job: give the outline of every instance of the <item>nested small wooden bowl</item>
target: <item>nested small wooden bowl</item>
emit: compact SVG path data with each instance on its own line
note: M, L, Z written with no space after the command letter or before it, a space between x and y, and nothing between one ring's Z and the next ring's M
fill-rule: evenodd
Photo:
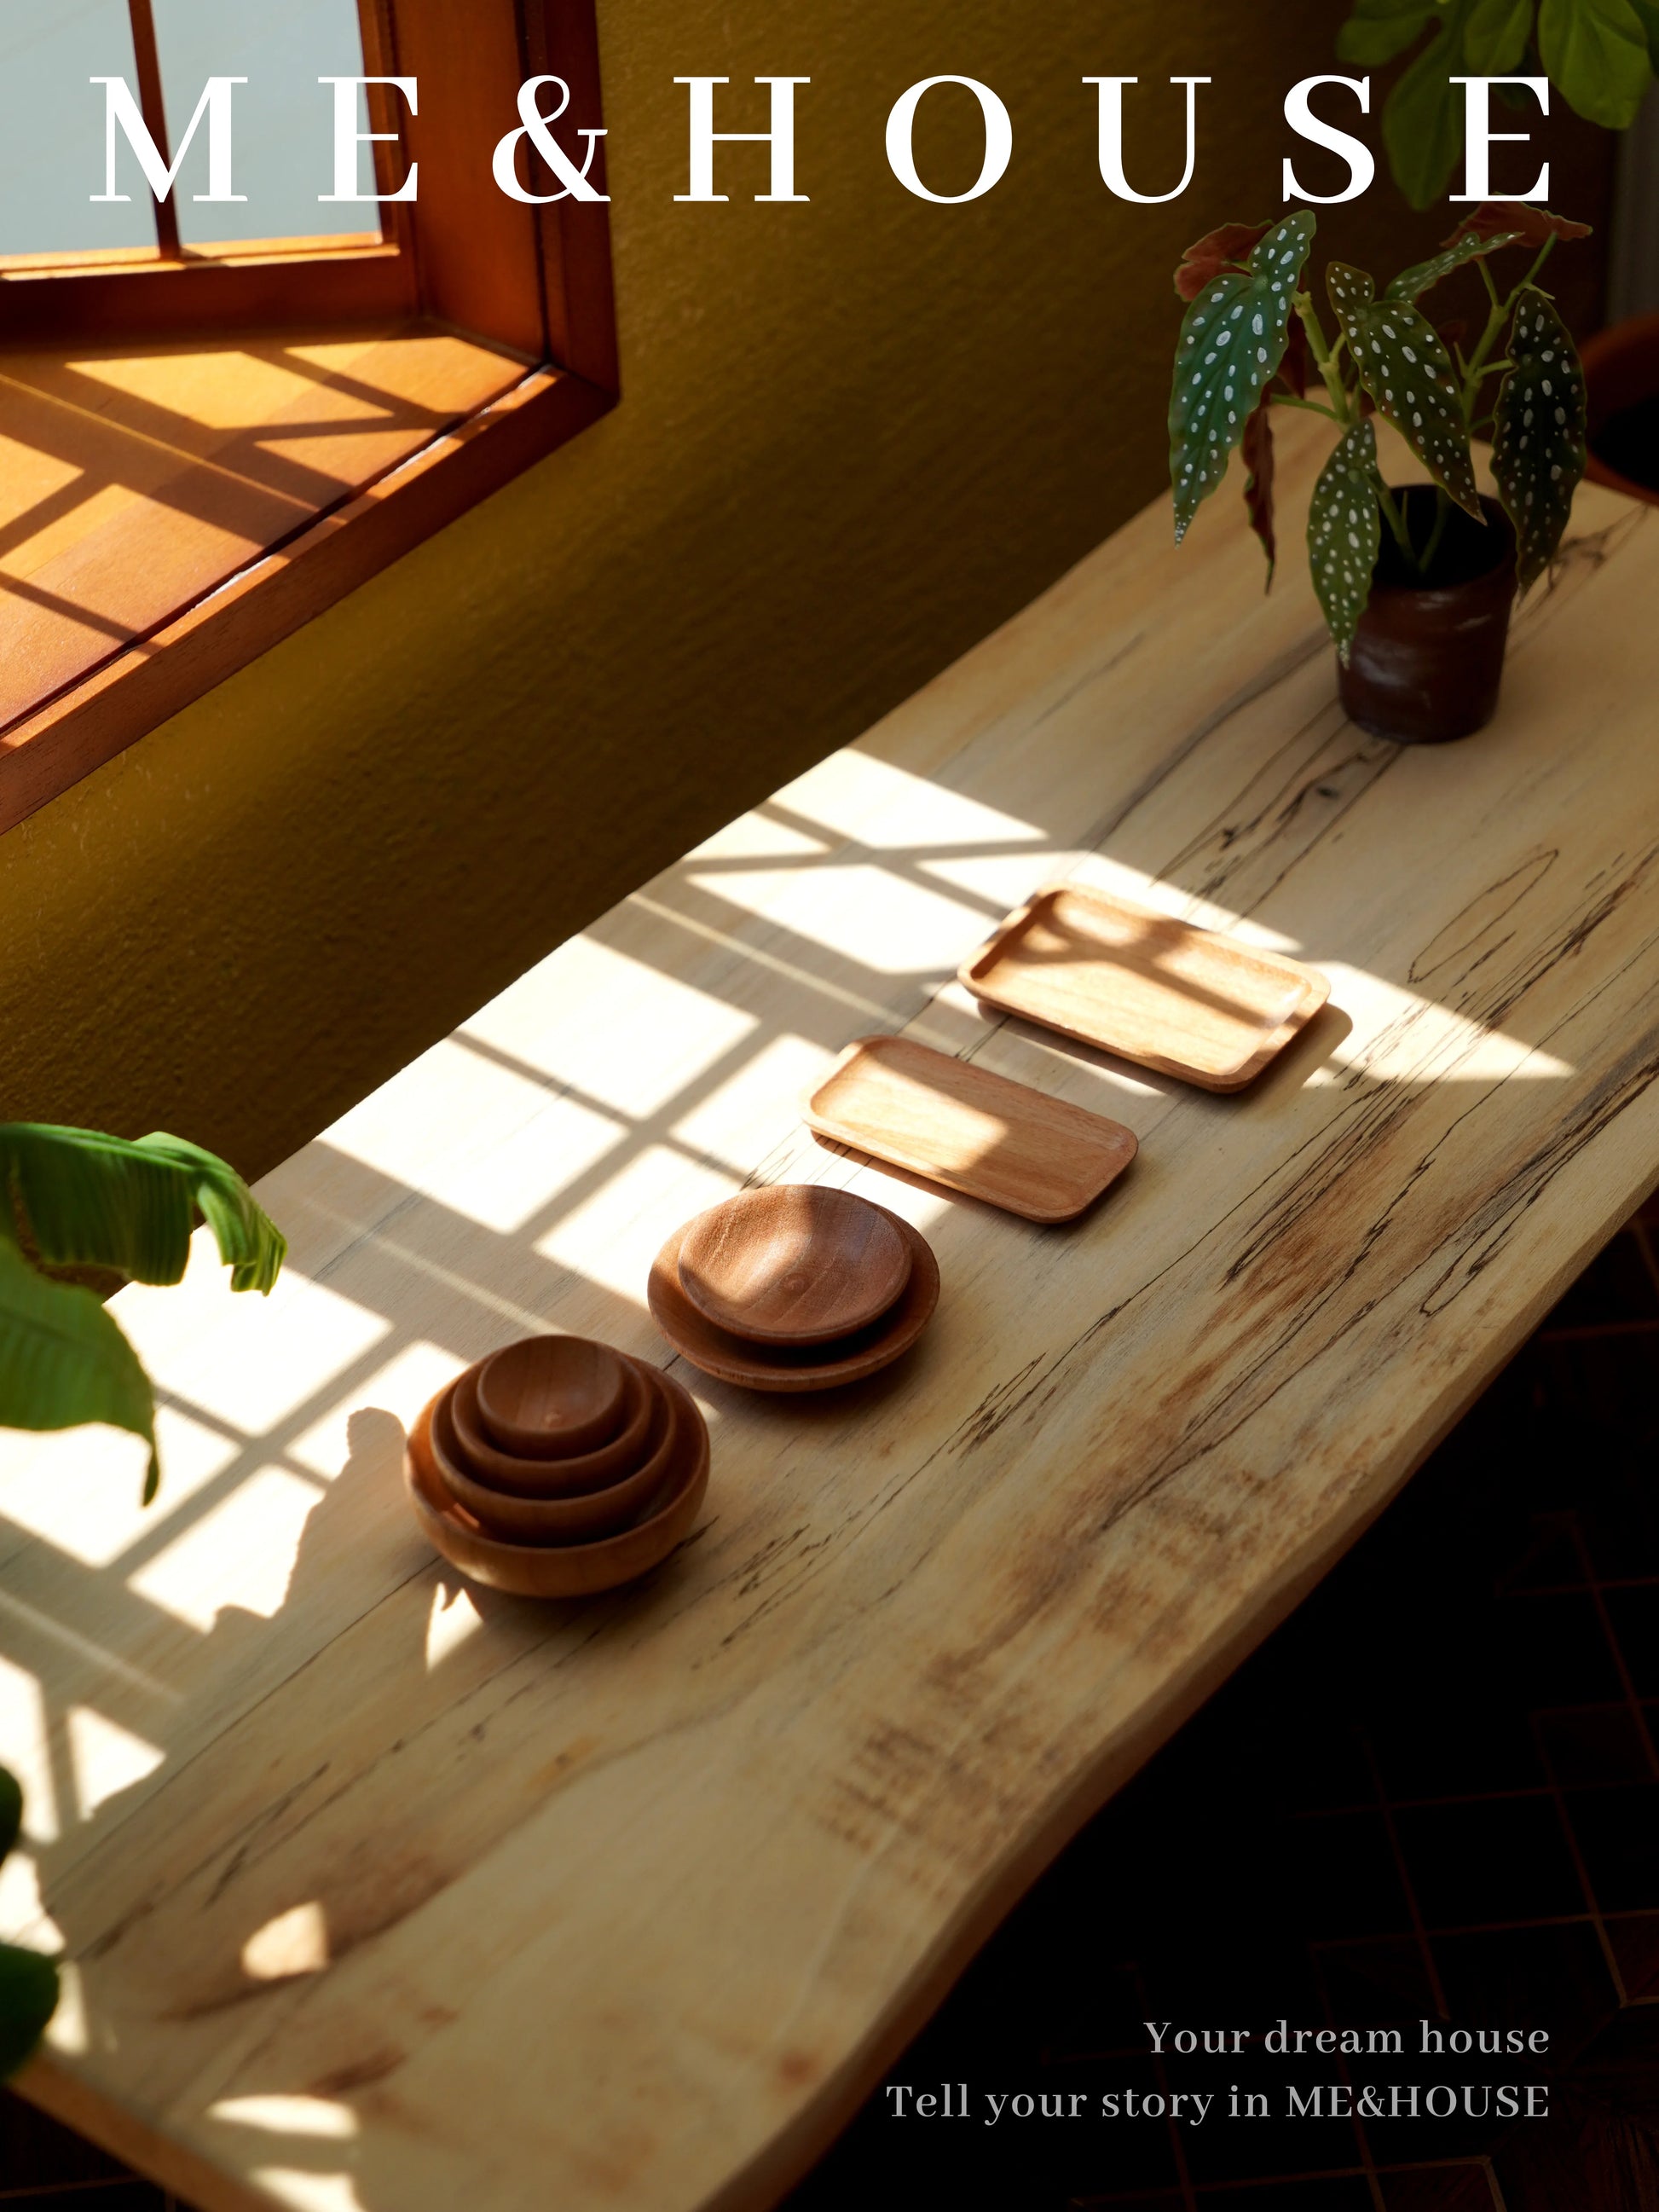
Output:
M565 1457L527 1456L502 1448L486 1429L478 1398L483 1370L489 1362L479 1362L456 1379L449 1405L457 1444L468 1472L493 1489L528 1498L556 1498L583 1495L613 1484L635 1471L649 1445L658 1411L642 1364L624 1358L623 1424L608 1441L589 1451Z
M863 1198L831 1186L783 1184L748 1190L693 1218L681 1230L676 1264L679 1285L692 1304L714 1326L752 1342L817 1346L848 1337L874 1322L892 1308L903 1291L910 1274L913 1255L895 1217Z
M571 1598L598 1594L631 1582L660 1565L688 1534L706 1493L709 1461L708 1430L696 1403L673 1377L663 1374L659 1380L671 1406L672 1429L682 1442L670 1456L659 1489L633 1525L593 1540L559 1543L510 1541L489 1534L447 1489L432 1447L432 1424L444 1392L423 1408L409 1434L404 1466L406 1486L417 1522L434 1549L471 1578L506 1593L542 1598Z
M429 1426L429 1449L445 1488L487 1534L511 1542L543 1545L586 1541L624 1529L653 1503L670 1477L677 1453L684 1455L689 1442L686 1426L659 1372L647 1373L647 1391L652 1416L636 1466L601 1486L571 1495L530 1497L496 1488L471 1471L455 1428L453 1389L435 1399Z
M647 1287L648 1304L657 1327L677 1351L705 1372L740 1387L775 1394L822 1390L861 1379L896 1361L916 1341L936 1309L940 1285L937 1261L925 1238L902 1218L851 1194L837 1193L848 1208L878 1218L882 1235L868 1230L865 1247L878 1255L882 1287L898 1280L897 1295L866 1322L831 1338L759 1338L717 1323L689 1291L684 1263L684 1243L695 1231L706 1238L708 1216L698 1217L669 1237L653 1265ZM775 1285L793 1272L812 1266L813 1247L810 1239L790 1249L787 1263L769 1283L763 1263L754 1271L768 1287L763 1309L775 1325L779 1313ZM817 1310L858 1311L861 1303L837 1281ZM830 1224L826 1249L829 1266L835 1267L845 1237L845 1218ZM766 1193L755 1191L727 1203L735 1212L752 1203L758 1216ZM902 1268L892 1265L887 1245L889 1237L907 1255ZM734 1267L720 1284L727 1292L743 1276ZM786 1303L793 1286L781 1282Z
M478 1419L489 1443L501 1453L518 1457L565 1460L592 1453L617 1437L634 1404L629 1364L613 1347L588 1338L550 1334L524 1338L497 1351L477 1365L474 1394Z

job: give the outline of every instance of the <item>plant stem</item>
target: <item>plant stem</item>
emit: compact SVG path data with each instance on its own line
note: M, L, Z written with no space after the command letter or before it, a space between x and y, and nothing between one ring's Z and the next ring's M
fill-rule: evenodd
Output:
M1334 410L1318 402L1291 394L1275 392L1270 394L1271 403L1275 405L1294 407L1315 412L1332 421L1342 423L1344 419L1336 414Z
M1295 295L1294 305L1306 332L1310 351L1320 372L1333 404L1334 418L1346 427L1352 427L1356 420L1350 393L1342 380L1333 350L1327 345L1316 307L1310 295L1300 291Z
M1416 567L1416 559L1403 514L1393 494L1379 476L1376 479L1376 491L1379 507L1401 551L1408 562Z
M1429 581L1431 570L1452 512L1454 502L1443 487L1437 486L1437 515L1428 542L1418 564L1419 573L1425 584Z
M1477 264L1492 306L1481 338L1465 366L1462 404L1467 424L1473 428L1474 410L1486 377L1513 367L1509 360L1489 361L1488 356L1520 291L1534 284L1556 241L1553 233L1546 238L1524 276L1507 296L1500 295L1484 257Z

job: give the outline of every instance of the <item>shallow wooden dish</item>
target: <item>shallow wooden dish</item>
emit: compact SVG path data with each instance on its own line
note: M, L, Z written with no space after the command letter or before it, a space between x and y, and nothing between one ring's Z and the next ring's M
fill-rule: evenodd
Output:
M937 1261L925 1237L898 1216L891 1215L908 1245L911 1259L910 1276L896 1304L866 1329L827 1346L779 1346L752 1342L716 1327L686 1296L678 1274L682 1229L669 1238L654 1261L647 1286L652 1316L666 1340L692 1364L720 1380L763 1392L804 1392L827 1389L859 1380L891 1364L914 1344L930 1320L939 1301L939 1279Z
M699 1408L673 1377L663 1376L664 1388L684 1401L696 1443L657 1510L623 1532L594 1541L555 1547L505 1542L489 1536L446 1492L430 1450L430 1423L435 1400L422 1410L409 1435L404 1462L405 1484L416 1519L433 1547L473 1580L507 1593L540 1598L565 1598L594 1595L636 1579L662 1563L690 1531L706 1492L709 1462L708 1435Z
M623 1426L630 1404L626 1362L611 1346L587 1338L550 1334L526 1337L500 1349L478 1364L475 1391L478 1416L488 1438L502 1452L523 1458L568 1458L590 1453L613 1438Z
M963 985L988 1004L1209 1090L1231 1092L1250 1082L1326 1001L1327 979L1291 960L1092 890L1061 884L1044 890L1011 916L958 974Z
M453 1388L435 1399L428 1432L430 1452L445 1490L485 1531L509 1542L544 1545L591 1540L629 1527L665 1488L672 1486L678 1457L694 1447L691 1433L678 1411L678 1402L661 1385L660 1372L654 1370L655 1382L647 1383L658 1414L647 1435L643 1458L629 1471L600 1488L569 1496L528 1497L499 1490L481 1480L468 1466L453 1425Z
M815 1184L781 1184L744 1191L688 1222L681 1231L677 1269L681 1289L709 1322L750 1342L820 1346L844 1338L873 1323L896 1304L905 1288L912 1266L911 1249L890 1212L854 1193Z
M625 1423L615 1437L590 1453L561 1459L528 1457L504 1452L492 1443L479 1416L476 1395L481 1361L456 1378L449 1406L456 1435L470 1471L492 1487L522 1497L561 1498L600 1490L626 1475L638 1465L656 1412L641 1364L626 1359L629 1399Z
M1133 1131L1112 1120L902 1037L879 1036L854 1040L804 1103L804 1118L816 1133L1040 1224L1068 1221L1093 1204L1135 1157L1139 1143Z

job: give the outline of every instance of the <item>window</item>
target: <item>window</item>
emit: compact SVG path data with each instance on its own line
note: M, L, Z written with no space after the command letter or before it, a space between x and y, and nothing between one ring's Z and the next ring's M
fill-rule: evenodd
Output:
M220 0L0 0L0 829L8 827L574 433L613 404L617 385L605 206L565 200L531 208L499 191L489 171L495 143L518 124L517 90L529 76L559 76L572 96L555 131L579 164L600 115L592 0L286 0L283 8L229 9ZM133 149L116 134L117 201L94 200L105 184L104 95L89 76L123 79L164 165L173 164L210 75L246 77L234 90L235 203L205 201L209 124L202 117L167 200L156 203ZM360 93L359 129L389 135L359 149L360 190L393 191L419 163L417 201L332 202L334 120L328 76L416 77L417 113L390 87ZM519 169L532 190L553 191L533 155Z

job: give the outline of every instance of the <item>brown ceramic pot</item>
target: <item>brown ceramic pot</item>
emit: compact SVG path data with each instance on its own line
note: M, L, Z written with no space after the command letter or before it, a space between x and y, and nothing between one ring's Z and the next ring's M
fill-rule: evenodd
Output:
M1593 337L1580 349L1587 382L1588 475L1595 480L1648 503L1659 503L1658 467L1655 450L1659 447L1659 312L1628 318Z
M1442 742L1469 735L1489 721L1496 708L1516 575L1514 531L1498 501L1482 497L1485 527L1455 508L1436 559L1434 584L1419 584L1386 528L1367 607L1360 620L1346 665L1339 665L1342 705L1352 721L1374 734L1406 743ZM1425 543L1434 521L1435 493L1429 485L1395 489L1415 544Z

